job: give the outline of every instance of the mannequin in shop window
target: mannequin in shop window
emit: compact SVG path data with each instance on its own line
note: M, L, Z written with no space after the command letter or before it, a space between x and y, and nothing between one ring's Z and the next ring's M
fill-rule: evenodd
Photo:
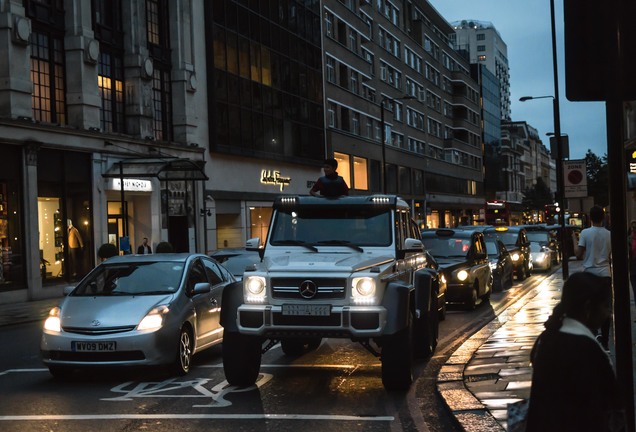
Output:
M69 260L69 273L73 278L76 277L78 272L81 272L80 265L81 267L81 256L84 245L80 232L73 224L71 219L67 219L68 239L68 244L69 252L68 256Z

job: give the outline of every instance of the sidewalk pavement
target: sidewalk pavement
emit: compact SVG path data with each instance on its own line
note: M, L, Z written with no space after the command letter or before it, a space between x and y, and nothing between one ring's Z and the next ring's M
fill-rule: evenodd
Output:
M560 301L563 280L561 271L556 271L476 333L454 352L438 373L437 390L460 426L467 432L488 431L507 431L507 405L529 397L532 377L532 370L530 364L530 352L535 340L544 329L544 324L556 304ZM582 270L581 261L570 261L570 274ZM636 325L632 320L632 342L636 331ZM636 316L636 310L632 302L631 307L631 317ZM614 347L610 346L612 359L615 365ZM632 354L635 360L634 347L632 343Z
M61 297L47 299L14 303L0 304L0 327L13 324L41 321L46 317L51 309L59 304Z

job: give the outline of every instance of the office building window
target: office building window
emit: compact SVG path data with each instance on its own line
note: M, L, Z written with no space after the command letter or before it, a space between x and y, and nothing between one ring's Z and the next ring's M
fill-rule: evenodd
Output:
M168 141L172 139L172 102L171 93L170 70L161 70L160 65L155 65L155 69L153 75L153 103L155 139L160 140Z
M117 0L93 0L93 28L95 36L100 45L100 54L98 66L98 85L101 101L100 120L102 132L125 132L124 109L124 81L123 54L124 50L121 11L121 2Z
M169 141L173 139L171 83L171 64L169 38L168 13L168 0L146 0L146 19L148 46L153 62L154 69L152 78L153 114L154 138L158 140Z
M123 63L122 59L107 52L100 53L98 68L98 86L101 99L101 108L100 112L101 128L104 132L125 132L124 111L124 96Z
M353 158L354 180L353 187L358 190L368 190L368 180L367 159L359 157L354 156Z
M33 31L30 38L31 52L31 79L33 83L32 104L33 119L38 121L63 125L66 124L65 81L65 69L63 39L59 37L54 37L50 32L40 31Z
M343 177L348 186L352 185L351 178L351 174L350 161L351 159L350 155L335 152L334 157L338 163L337 171L339 175Z

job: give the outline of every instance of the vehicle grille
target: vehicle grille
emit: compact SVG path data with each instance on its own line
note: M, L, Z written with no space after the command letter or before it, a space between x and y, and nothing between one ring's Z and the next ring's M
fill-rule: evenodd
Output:
M86 362L96 362L131 361L145 360L145 354L141 351L129 351L107 352L79 352L57 351L48 351L43 353L43 357L52 360Z
M104 335L120 333L126 332L134 330L136 326L122 326L118 327L92 328L76 327L63 327L64 332L86 335Z
M302 283L308 280L314 282L317 288L315 296L310 300L330 299L344 299L346 294L346 279L342 278L272 278L272 297L279 299L293 299L306 300L301 296L299 288Z

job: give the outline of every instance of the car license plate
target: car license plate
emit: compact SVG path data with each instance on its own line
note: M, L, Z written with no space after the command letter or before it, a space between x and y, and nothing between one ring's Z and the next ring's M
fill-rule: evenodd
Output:
M72 341L71 343L72 351L79 352L101 352L116 351L116 341L87 342L77 341Z
M330 315L330 305L320 305L290 304L282 305L282 314L285 315L308 316L326 316Z

